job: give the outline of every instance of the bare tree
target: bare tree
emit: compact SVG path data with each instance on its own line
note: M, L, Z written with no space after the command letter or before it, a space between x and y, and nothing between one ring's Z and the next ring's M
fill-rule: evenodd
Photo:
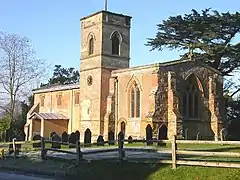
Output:
M28 38L15 34L0 32L0 97L1 101L0 104L0 108L7 112L10 118L11 123L14 119L14 115L16 108L16 102L19 100L29 91L33 84L39 80L39 78L43 77L45 73L45 62L42 60L36 58L35 55L32 44Z

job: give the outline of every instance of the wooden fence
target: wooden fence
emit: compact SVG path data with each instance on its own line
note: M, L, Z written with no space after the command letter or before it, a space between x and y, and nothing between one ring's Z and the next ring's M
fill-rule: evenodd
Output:
M105 141L101 143L102 145L106 144L110 144L117 143L118 146L113 146L113 148L95 149L87 152L82 151L79 140L75 144L63 142L47 140L43 138L40 140L28 142L17 142L14 138L12 142L5 143L1 143L0 149L4 149L8 148L8 151L12 151L15 159L18 153L19 149L18 145L33 144L39 144L41 149L41 158L46 160L47 156L47 152L51 151L72 154L76 156L76 161L77 165L84 160L83 156L85 155L101 153L112 152L118 152L118 159L121 165L124 160L132 162L135 161L127 158L125 152L127 151L131 151L148 152L157 151L160 153L168 154L170 158L164 159L159 159L156 163L172 164L172 168L175 169L179 165L204 166L215 167L219 167L240 168L240 153L236 152L217 152L217 150L210 151L186 150L182 150L178 148L178 144L193 144L226 145L236 145L240 147L240 141L215 141L193 140L176 140L175 136L170 140L131 140L131 143L155 143L161 144L165 143L171 144L171 148L164 150L152 149L128 147L128 148L124 146L126 142L129 142L129 140L124 140L123 136L119 136L118 140L112 141ZM178 156L182 156L183 155L191 156L196 157L196 156L205 157L209 157L217 159L219 157L229 157L239 159L239 162L227 162L221 161L217 162L209 161L200 161L192 157L191 160L182 159L182 158ZM65 145L74 147L76 149L74 152L66 149L60 149L52 147L46 147L46 143ZM99 145L99 143L92 143L88 144L84 144L85 146L94 145ZM161 156L161 154L158 155Z
M196 141L186 140L176 140L176 138L174 135L172 142L172 166L175 170L177 164L178 165L183 165L200 166L219 167L225 167L236 168L240 168L240 161L239 163L225 162L220 162L200 161L189 161L177 159L177 155L190 155L194 156L199 155L197 156L212 157L233 157L238 158L240 157L240 153L234 152L217 152L211 151L213 152L207 151L194 151L178 150L176 145L179 144L199 144L226 145L240 145L240 141L206 141L200 140Z
M205 157L212 157L214 158L225 157L240 158L240 154L240 153L234 152L221 152L209 151L185 150L181 150L177 148L179 144L196 144L223 145L239 145L239 151L240 149L240 141L214 141L194 140L176 140L176 136L173 136L172 140L152 140L148 141L144 140L133 140L133 142L164 143L171 143L171 150L159 151L161 153L171 154L171 159L169 160L160 160L156 163L161 163L172 164L172 169L176 169L177 165L183 165L198 166L219 167L240 168L240 159L239 159L238 163L226 162L215 162L207 161L187 160L183 160L177 157L180 155L196 156ZM146 151L146 149L139 149L139 148L136 150L141 151ZM123 140L126 141L128 140Z
M34 144L40 144L41 141L40 140L30 141L16 141L16 139L13 139L12 142L1 142L0 145L1 156L0 154L1 159L4 159L5 155L6 156L8 155L5 153L12 154L13 154L14 159L16 158L20 151L21 151L25 148L22 147L26 145L30 146L34 146ZM30 148L32 150L35 148L32 148L34 147ZM40 146L39 147L40 149Z
M240 163L226 162L217 162L205 161L189 160L185 160L178 158L178 155L200 156L203 157L233 157L240 158L240 153L234 152L219 152L201 151L185 150L181 150L177 148L178 144L208 144L215 145L213 144L224 145L240 145L240 143L240 141L207 141L199 140L195 141L191 140L176 140L175 136L170 140L132 140L131 143L135 143L139 142L146 143L159 143L157 144L166 143L171 143L171 149L159 151L160 153L164 153L169 154L171 158L167 159L158 160L156 163L172 164L172 168L175 169L179 165L203 166L217 167L221 167L240 168ZM94 150L87 152L82 152L80 147L80 143L76 141L76 144L71 144L76 146L76 152L69 151L65 150L50 148L45 148L45 143L58 143L68 145L72 145L69 143L57 142L51 141L47 141L43 139L42 140L41 156L44 160L47 156L47 151L51 151L67 153L76 155L77 165L83 160L83 155L111 152L118 152L118 159L121 165L124 160L126 160L131 162L135 162L126 158L125 151L133 151L148 152L152 150L142 148L124 148L124 142L129 142L129 140L125 140L120 138L116 141L111 142L118 142L118 147L109 149L108 148L104 149L100 149ZM110 143L107 141L102 142L105 144ZM95 145L98 143L92 143L88 145Z
M47 152L51 151L75 155L76 157L76 163L78 166L83 159L83 155L86 155L99 153L114 152L119 150L118 148L108 149L99 149L92 151L86 152L82 152L80 146L80 142L78 141L77 140L75 144L65 142L61 142L57 141L45 140L43 137L41 140L41 157L43 160L47 159ZM66 145L70 146L75 147L76 151L74 152L72 151L55 148L46 148L45 145L47 143L55 143L61 145ZM85 144L85 146L88 145L96 145L99 143L88 143L90 144ZM105 144L106 144L110 143L107 141L102 142ZM110 141L113 142L115 141ZM123 145L123 140L122 143Z

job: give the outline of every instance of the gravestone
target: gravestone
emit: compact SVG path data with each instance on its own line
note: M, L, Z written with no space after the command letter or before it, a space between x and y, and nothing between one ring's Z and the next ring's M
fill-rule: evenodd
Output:
M61 142L60 144L61 140L61 137L59 135L55 134L54 134L52 138L53 139L51 140L56 142L52 142L52 146L51 147L56 149L60 149L61 147Z
M152 131L152 127L148 124L146 128L146 135L147 145L151 145L154 143L150 142L148 141L151 140L152 140L152 136L153 132Z
M158 132L158 140L167 140L167 132L168 130L165 124L162 124L159 129ZM166 143L158 143L158 146L166 146Z
M99 135L97 139L97 146L104 146L104 139L102 135Z
M68 142L68 136L67 132L63 132L62 135L62 142Z
M118 140L124 140L124 134L121 130L121 132L119 132L118 136Z
M37 143L33 143L33 148L40 148L41 146L41 142ZM41 140L41 136L40 135L36 135L33 137L33 141L40 140Z
M114 145L114 133L115 132L111 131L108 133L108 144L110 145ZM111 141L112 141L112 142L111 143Z
M78 130L75 132L76 138L79 142L80 138L80 132Z
M71 145L69 145L69 148L75 148L76 140L77 142L76 134L73 132L72 132L69 137L69 143L71 143Z
M52 139L52 137L57 133L55 132L51 132L50 135L50 139Z
M129 144L133 143L133 139L132 136L129 136L128 138L128 142Z
M90 145L91 141L91 132L89 128L87 128L84 134L84 146L92 146Z
M124 134L121 130L121 132L119 132L118 137L118 145L119 149L122 149L123 150L123 146L124 142L123 143L124 138ZM123 151L122 150L123 155L122 153L122 157L125 157L125 151Z

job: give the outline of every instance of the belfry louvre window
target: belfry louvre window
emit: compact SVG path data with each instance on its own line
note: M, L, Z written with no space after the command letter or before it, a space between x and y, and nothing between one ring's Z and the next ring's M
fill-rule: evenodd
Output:
M131 87L130 96L130 116L131 118L136 117L140 117L140 92L139 88L135 85Z
M120 44L119 39L117 35L117 33L115 33L114 35L113 33L112 40L112 54L115 55L119 55Z
M92 36L89 41L89 55L92 55L94 52L94 39Z

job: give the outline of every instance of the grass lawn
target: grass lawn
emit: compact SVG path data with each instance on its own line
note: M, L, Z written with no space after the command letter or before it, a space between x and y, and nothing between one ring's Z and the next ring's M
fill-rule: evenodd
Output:
M69 174L65 176L58 177L55 179L72 179L95 180L133 180L196 180L198 176L198 180L235 180L239 179L240 175L240 169L220 168L200 167L182 166L178 166L176 170L172 170L170 165L166 165L136 164L124 162L123 167L116 163L111 163L104 161L94 161L90 163L84 163L77 167L74 166L74 161L48 160L44 161L33 159L23 158L19 158L15 160L11 159L7 159L1 162L0 166L10 166L22 171L31 169L40 171L61 172L66 172Z

